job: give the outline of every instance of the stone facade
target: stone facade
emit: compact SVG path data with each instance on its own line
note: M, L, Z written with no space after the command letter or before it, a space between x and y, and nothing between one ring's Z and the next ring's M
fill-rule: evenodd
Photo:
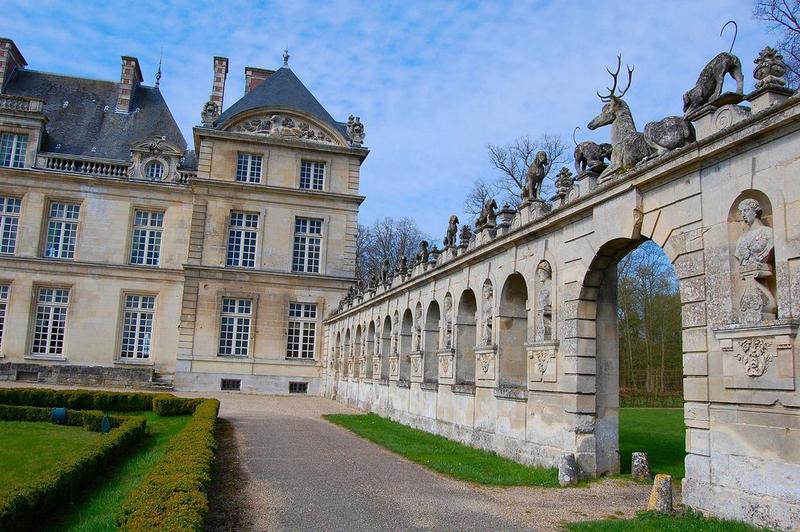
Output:
M188 390L220 390L223 378L243 391L289 393L290 383L304 383L308 393L320 393L322 317L352 284L358 207L360 167L369 149L352 140L346 123L334 121L287 66L275 71L247 67L247 94L222 113L229 60L215 56L210 101L202 110L203 125L193 128L194 150L189 149L157 87L146 87L136 58L123 57L120 82L103 82L30 71L13 42L0 38L0 136L0 234L0 379L54 383L138 386L169 385ZM249 310L245 315L223 316L232 301ZM269 132L242 126L255 122L270 123ZM39 300L51 296L58 289L59 302ZM221 340L232 336L227 348Z
M796 369L800 361L796 338L800 314L800 190L800 98L781 92L760 90L746 97L751 106L719 103L697 119L697 139L686 146L651 155L632 168L612 171L597 182L600 169L582 169L568 193L553 204L530 200L508 223L484 225L460 247L448 246L434 262L415 266L410 274L346 301L326 321L325 394L339 401L530 464L557 466L573 456L583 477L618 473L618 351L616 325L616 262L642 242L650 239L664 250L678 274L682 306L686 455L683 501L698 510L779 529L800 527L800 391ZM416 353L403 338L421 328L423 349ZM724 121L712 118L730 111Z

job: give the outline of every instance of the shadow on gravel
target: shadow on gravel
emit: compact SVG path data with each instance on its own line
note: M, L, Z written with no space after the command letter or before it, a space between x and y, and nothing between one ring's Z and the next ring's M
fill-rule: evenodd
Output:
M246 496L247 476L241 464L234 428L230 421L220 418L217 423L216 434L218 445L218 449L212 472L212 480L209 490L209 511L206 523L206 531L229 531L252 530L254 522L251 518L251 513Z

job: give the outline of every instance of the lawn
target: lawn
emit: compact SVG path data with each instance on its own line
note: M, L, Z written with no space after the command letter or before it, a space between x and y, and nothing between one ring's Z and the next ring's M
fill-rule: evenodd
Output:
M630 474L631 452L642 451L647 452L652 472L671 474L675 480L684 478L685 434L683 412L682 408L624 408L620 409L619 430L621 473Z
M100 433L87 431L81 427L63 426L45 422L11 421L0 421L0 491L1 495L13 489L27 484L52 467L70 457L78 454L105 436Z
M705 518L697 513L690 512L680 515L670 516L649 512L640 512L635 518L623 520L607 520L576 523L569 523L564 526L571 532L658 532L681 532L685 531L698 532L747 532L759 530L747 524L731 521L726 521L710 518Z
M89 531L104 531L116 529L115 518L121 504L129 493L134 489L164 453L169 440L182 430L191 416L161 417L152 412L126 413L120 415L141 415L146 417L148 436L140 447L136 449L118 466L110 470L85 489L72 504L67 504L62 512L45 528L50 530Z
M492 453L477 449L425 432L407 427L399 423L371 414L365 415L326 415L324 418L413 461L441 473L457 479L488 485L509 486L558 486L557 469L525 466Z

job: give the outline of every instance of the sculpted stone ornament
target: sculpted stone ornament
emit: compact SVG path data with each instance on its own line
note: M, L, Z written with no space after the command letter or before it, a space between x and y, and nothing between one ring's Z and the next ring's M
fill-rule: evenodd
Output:
M484 352L476 353L476 358L483 373L485 374L489 373L494 356L494 354L490 351L488 352Z
M647 143L654 151L656 156L684 146L696 140L696 133L693 125L687 120L681 117L671 116L658 121L646 124L644 130L644 136Z
M422 309L419 305L415 310L414 325L414 351L418 352L421 351L421 345L422 333L421 329L422 317Z
M605 159L611 159L613 149L611 144L607 143L598 144L591 141L576 143L574 153L575 169L578 174L585 172L601 173L606 167Z
M529 356L534 362L536 367L536 371L540 374L540 377L544 375L547 371L551 355L549 351L533 351Z
M555 184L557 191L555 198L565 198L573 187L575 179L570 171L567 167L562 167L556 177Z
M365 137L365 132L364 127L359 117L355 117L351 114L348 119L347 126L347 131L348 135L351 139L353 144L358 146L362 145Z
M448 375L450 371L450 355L439 356L440 366L440 372L444 375Z
M320 128L300 119L282 114L274 114L268 117L264 116L252 118L236 125L231 131L260 135L328 144L336 144L333 138Z
M731 53L724 52L719 54L706 65L701 72L695 86L683 95L683 102L684 118L691 119L692 115L707 105L721 98L724 78L729 73L736 82L737 86L735 94L743 95L743 77L740 59ZM738 103L742 98L737 99L732 97L730 101L726 101L723 103Z
M547 173L549 163L548 154L544 151L538 151L535 156L532 164L530 165L526 174L526 181L521 194L523 200L523 204L527 204L534 201L543 201L541 197L541 189L543 181Z
M760 204L756 199L749 198L741 201L738 207L739 214L747 226L746 232L740 236L736 243L735 256L739 263L740 277L745 281L739 303L740 314L743 323L752 324L775 318L776 314L776 304L775 297L764 282L775 274L770 263L774 247L773 230L761 221L762 209Z
M736 343L734 349L734 356L744 365L745 374L751 377L761 377L765 372L768 365L773 359L775 355L772 349L772 343L769 339L763 338L747 338Z
M380 282L385 286L391 285L391 271L390 262L388 259L384 259L382 263L380 274Z
M443 240L443 247L446 249L451 248L456 246L456 237L458 230L459 218L455 215L451 215L448 222L448 227L445 236Z
M220 110L219 105L215 102L210 99L204 104L201 114L201 122L204 127L213 127L215 121L219 118L220 114Z
M551 299L552 269L548 261L542 261L538 266L536 272L536 292L537 296L536 303L536 327L534 339L537 342L547 341L552 339L552 304Z
M459 247L465 249L468 247L469 243L473 236L472 230L471 230L470 226L465 224L461 226L460 235L460 242Z
M441 250L439 250L437 246L434 244L431 248L430 250L428 263L432 268L437 263L439 255L441 254Z
M408 268L407 258L405 256L401 256L397 265L396 270L397 274L401 276L401 278L405 278L408 274L409 269Z
M756 65L753 71L753 75L756 80L755 88L760 89L768 87L778 87L782 88L786 86L785 75L787 71L787 67L781 54L771 47L767 46L760 52L758 57L753 61Z
M487 346L493 345L493 286L487 281L483 286L482 293L482 322L483 328L482 341L482 345Z
M494 228L496 225L496 214L497 204L494 199L490 198L485 203L475 223L477 231Z
M415 257L415 265L426 264L429 262L430 254L428 249L429 243L425 240L420 241L418 251Z
M445 332L444 336L445 340L445 348L452 349L453 345L452 338L453 340L453 324L452 309L453 307L451 294L447 294L444 301L445 328Z

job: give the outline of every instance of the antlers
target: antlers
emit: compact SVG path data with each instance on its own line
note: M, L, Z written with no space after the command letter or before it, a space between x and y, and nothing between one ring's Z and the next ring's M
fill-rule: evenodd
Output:
M606 89L610 92L606 97L597 92L598 97L604 102L608 102L614 99L622 98L630 87L632 80L632 75L635 69L625 64L628 72L628 82L624 90L622 90L617 96L615 93L618 82L618 76L621 69L621 55L618 55L618 64L615 72L611 72L607 67L607 72L612 76L613 82L613 87Z

